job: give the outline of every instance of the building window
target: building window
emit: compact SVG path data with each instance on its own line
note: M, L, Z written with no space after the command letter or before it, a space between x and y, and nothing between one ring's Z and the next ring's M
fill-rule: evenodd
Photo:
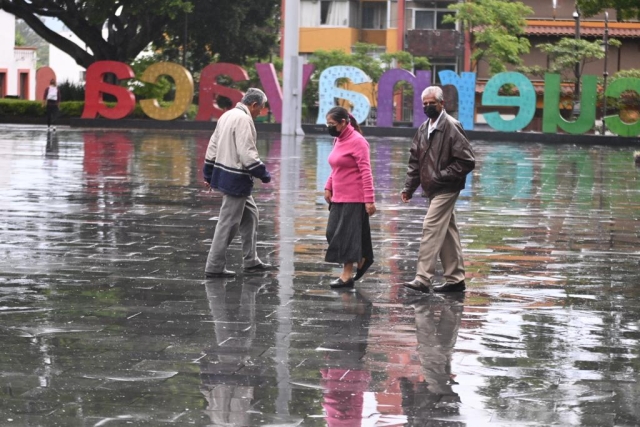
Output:
M413 24L414 29L439 30L452 30L456 28L455 23L443 23L444 17L448 15L454 15L454 13L446 9L416 9L414 12L414 20Z
M6 73L2 72L0 74L0 98L4 98L6 95Z
M386 29L386 21L387 7L386 3L380 2L363 2L362 21L362 29Z
M439 63L435 64L432 64L432 83L437 85L441 84L441 82L438 73L445 70L450 70L457 73L457 65L454 63Z
M300 2L300 27L315 27L322 26L345 27L350 26L350 8L352 1L322 0L304 0Z

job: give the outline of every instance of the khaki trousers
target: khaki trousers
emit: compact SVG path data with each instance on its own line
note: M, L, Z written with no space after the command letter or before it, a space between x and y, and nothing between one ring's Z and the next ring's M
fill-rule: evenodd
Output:
M459 233L456 222L454 208L459 192L438 195L431 199L423 224L423 231L418 256L416 279L425 284L430 284L435 274L438 254L444 270L444 277L447 283L456 283L465 279L464 265Z

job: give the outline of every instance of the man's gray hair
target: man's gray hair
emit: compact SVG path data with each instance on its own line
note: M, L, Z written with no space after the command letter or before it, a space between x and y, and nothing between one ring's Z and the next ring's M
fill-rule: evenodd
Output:
M249 106L255 103L263 107L267 101L267 97L265 93L261 90L256 88L249 88L243 97L241 103Z
M434 95L436 99L439 103L443 101L443 91L440 87L436 86L430 86L426 88L425 88L421 95L421 99L422 99L427 95Z

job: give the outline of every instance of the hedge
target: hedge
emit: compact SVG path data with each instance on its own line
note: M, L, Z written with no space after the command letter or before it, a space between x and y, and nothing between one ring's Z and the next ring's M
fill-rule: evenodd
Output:
M17 117L43 117L46 113L45 107L43 101L33 101L10 99L0 99L0 116ZM60 111L62 116L71 117L80 117L84 108L84 101L64 101L60 103ZM133 113L127 117L141 119L147 118L137 102ZM191 105L187 112L187 118L193 120L197 113L197 105ZM160 106L167 106L171 104L170 102L160 102ZM106 105L111 107L115 106L115 103L106 102Z

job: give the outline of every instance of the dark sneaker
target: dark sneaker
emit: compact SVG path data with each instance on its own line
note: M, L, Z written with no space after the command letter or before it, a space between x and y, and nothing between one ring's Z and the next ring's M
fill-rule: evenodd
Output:
M413 281L403 283L403 286L409 289L416 291L425 293L429 293L430 291L429 286L428 286L416 279L412 280Z
M224 269L225 270L223 270L219 272L206 272L205 270L205 277L208 278L214 278L229 277L233 277L237 274L233 271L232 271Z
M260 263L256 265L249 267L245 267L244 270L245 273L261 273L269 271L272 271L277 269L277 267L267 263Z
M464 280L457 283L446 283L442 285L434 286L433 289L434 292L442 292L440 293L449 292L464 292L466 288L466 286Z
M330 287L333 289L346 288L350 288L354 286L354 280L355 279L351 278L346 281L342 281L341 277L330 282Z

